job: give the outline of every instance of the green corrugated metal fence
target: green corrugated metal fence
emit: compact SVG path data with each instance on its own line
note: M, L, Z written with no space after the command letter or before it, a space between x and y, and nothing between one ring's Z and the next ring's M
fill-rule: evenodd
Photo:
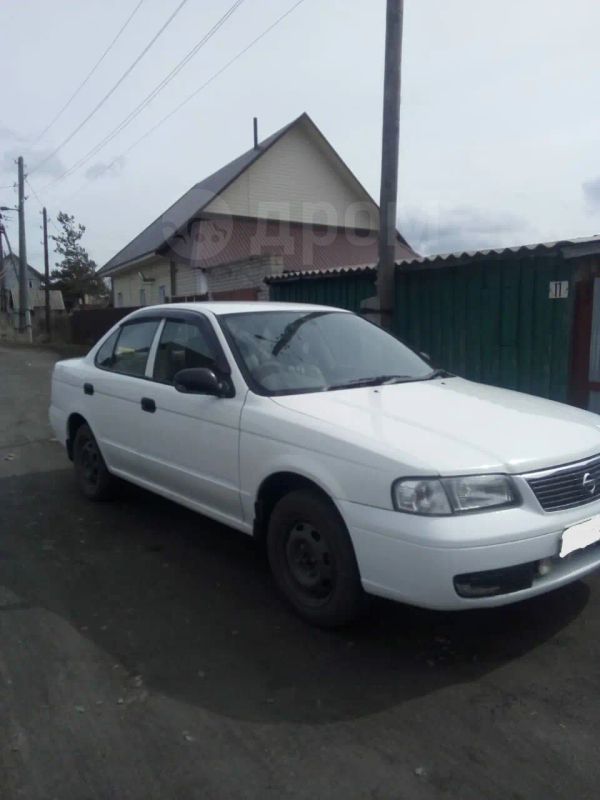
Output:
M572 280L572 267L557 254L492 257L433 268L396 268L395 330L400 337L417 350L427 352L435 365L470 379L564 401L568 398L574 288ZM549 299L549 288L552 281L571 281L568 299Z
M370 272L352 273L320 278L305 277L289 279L270 285L270 300L275 301L309 303L333 306L359 312L361 303L365 298L375 295L375 271Z

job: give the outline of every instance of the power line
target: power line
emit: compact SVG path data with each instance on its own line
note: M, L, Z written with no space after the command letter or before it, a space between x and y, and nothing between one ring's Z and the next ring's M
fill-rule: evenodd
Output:
M40 161L31 171L32 174L50 159L56 155L85 125L116 90L150 49L159 37L166 29L188 0L182 0L178 6L154 36L119 79L94 108L74 130L49 154Z
M28 176L26 176L25 181L27 185L32 192L36 199L42 211L45 205L39 196L37 192L31 183ZM48 220L56 232L57 234L61 234L59 230L51 217L48 217Z
M119 160L127 155L139 144L160 127L215 80L276 27L298 7L305 1L303 0L297 0L297 2L239 52L192 93L140 137L131 144L128 148L113 159L102 171L102 173L106 172L112 168Z
M218 31L242 4L246 0L236 0L227 11L213 26L192 48L184 57L122 121L97 144L74 164L48 185L52 186L72 174L102 149L134 120L177 75L199 51Z
M140 0L137 4L106 49L104 51L98 60L84 79L71 95L66 102L37 137L34 141L34 144L44 137L47 132L57 121L88 82L116 43L131 21L145 0Z

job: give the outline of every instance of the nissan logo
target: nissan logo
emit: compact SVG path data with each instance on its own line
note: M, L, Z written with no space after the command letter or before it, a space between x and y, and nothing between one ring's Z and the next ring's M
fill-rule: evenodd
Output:
M594 495L596 491L596 481L590 473L586 473L583 477L582 484L583 490L590 495Z

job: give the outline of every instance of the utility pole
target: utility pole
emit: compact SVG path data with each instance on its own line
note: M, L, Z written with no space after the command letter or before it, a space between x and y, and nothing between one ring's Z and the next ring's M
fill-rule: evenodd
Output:
M19 254L20 265L19 274L19 329L28 335L29 340L31 340L31 322L29 308L27 263L26 246L25 221L24 205L25 201L24 186L24 166L23 157L19 155L18 162L18 190Z
M48 242L47 215L47 211L45 206L42 211L43 219L43 234L45 286L44 290L45 296L45 322L46 332L49 339L51 334L50 309L50 284L49 265Z
M379 251L377 286L379 311L382 327L391 328L394 297L394 280L396 237L398 168L401 78L402 33L404 4L403 0L387 0L384 87L383 110L380 210Z

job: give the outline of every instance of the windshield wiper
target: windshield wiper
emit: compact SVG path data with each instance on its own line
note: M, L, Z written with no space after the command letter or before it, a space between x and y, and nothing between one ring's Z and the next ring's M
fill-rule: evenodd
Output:
M419 379L408 375L382 375L369 378L362 378L354 379L350 381L325 387L325 391L329 391L350 388L365 387L388 384L408 382L417 380Z
M441 377L441 378L445 378L454 377L452 373L451 373L446 370L437 368L422 378L422 380L429 380Z

